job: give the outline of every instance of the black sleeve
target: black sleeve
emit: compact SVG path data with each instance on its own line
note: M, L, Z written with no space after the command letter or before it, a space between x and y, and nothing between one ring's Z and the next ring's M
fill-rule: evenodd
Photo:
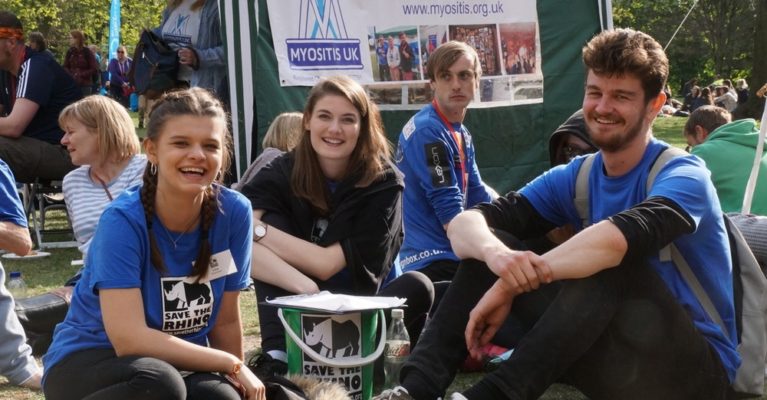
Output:
M620 229L627 241L628 248L623 260L645 258L649 254L657 251L666 246L681 235L692 233L696 227L694 221L688 213L672 200L658 196L653 196L634 206L613 216L608 219Z
M262 169L249 181L241 188L241 193L250 200L252 209L262 209L268 212L278 212L287 215L290 211L287 207L290 202L288 198L292 192L290 188L290 170L292 166L291 160L282 155Z
M504 196L499 197L492 202L479 204L472 208L482 213L489 227L507 232L520 239L524 240L543 235L557 226L542 217L525 197L513 191Z
M378 290L380 284L389 272L399 251L403 239L402 216L402 186L396 186L378 193L368 198L356 214L353 222L346 231L346 235L339 240L343 251L347 266L351 272L356 292L361 294L372 295Z

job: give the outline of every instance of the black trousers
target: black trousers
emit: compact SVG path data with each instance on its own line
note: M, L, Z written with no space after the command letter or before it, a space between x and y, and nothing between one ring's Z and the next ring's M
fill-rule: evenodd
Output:
M464 393L468 399L538 399L553 382L563 381L576 387L592 399L726 399L729 381L718 354L694 325L687 313L677 302L658 275L646 264L627 264L608 269L587 278L559 282L516 297L510 314L526 331L509 360ZM464 332L471 310L497 278L483 262L466 260L460 264L456 275L410 358L401 371L401 382L417 400L441 397L454 378L458 367L467 355Z
M410 336L412 349L418 340L434 299L434 289L432 284L426 276L417 272L408 272L393 280L375 295L381 296L407 298L404 320ZM267 298L291 295L295 294L273 285L255 279L255 287L258 304L259 320L263 351L279 350L286 351L284 327L277 316L277 307L263 304ZM391 316L387 314L387 324Z
M52 367L47 373L43 390L47 400L78 400L83 399L132 400L136 399L151 400L185 400L240 400L240 395L232 385L223 377L215 373L197 372L183 377L177 369L166 362L155 358L130 356L117 357L113 349L91 349L74 353Z

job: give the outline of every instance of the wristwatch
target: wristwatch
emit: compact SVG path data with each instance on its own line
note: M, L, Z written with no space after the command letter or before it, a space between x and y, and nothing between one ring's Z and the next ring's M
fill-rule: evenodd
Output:
M253 239L254 243L259 241L265 237L267 233L267 227L269 226L263 223L259 223L255 225L254 224L253 233Z

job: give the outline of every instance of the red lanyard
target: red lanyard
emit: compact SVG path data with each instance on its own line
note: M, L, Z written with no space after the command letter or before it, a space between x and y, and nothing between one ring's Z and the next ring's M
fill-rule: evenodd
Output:
M436 100L432 100L432 104L437 114L450 131L457 145L459 151L460 165L460 169L462 181L462 191L464 195L464 202L465 200L465 194L467 190L468 172L466 166L465 154L463 146L463 136L454 130L453 126L441 111L438 106Z

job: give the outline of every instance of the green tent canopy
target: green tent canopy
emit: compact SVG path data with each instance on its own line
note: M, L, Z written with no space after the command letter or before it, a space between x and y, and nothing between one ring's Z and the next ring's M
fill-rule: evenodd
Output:
M519 188L547 168L549 164L547 148L548 137L559 124L580 107L583 95L584 70L581 59L581 47L594 35L602 30L612 28L611 0L537 0L544 91L542 103L488 108L470 108L464 122L472 134L476 149L478 163L484 180L500 193ZM220 9L229 65L232 119L237 171L240 176L260 151L260 143L268 127L277 114L288 111L302 111L309 87L281 87L266 0L220 0ZM416 110L385 110L382 115L388 137L395 143L400 130Z

